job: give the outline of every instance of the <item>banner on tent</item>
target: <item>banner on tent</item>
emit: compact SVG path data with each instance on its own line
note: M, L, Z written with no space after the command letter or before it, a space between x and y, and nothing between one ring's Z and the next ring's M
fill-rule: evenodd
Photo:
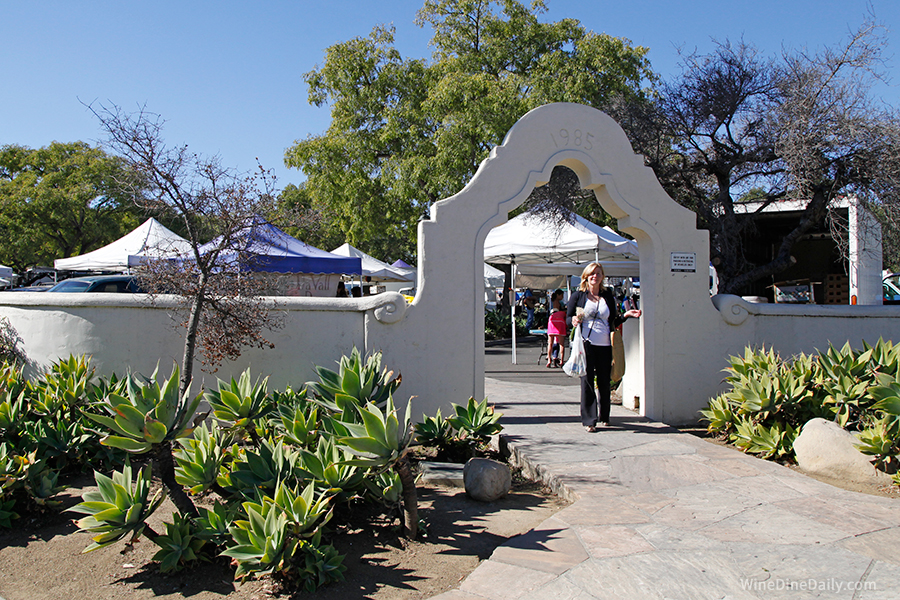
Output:
M566 275L560 275L553 276L543 275L533 275L517 274L516 279L516 284L517 288L527 288L543 290L557 289L566 287Z
M341 278L339 274L313 274L291 273L271 273L259 272L252 275L264 284L264 295L273 296L336 297L337 285Z

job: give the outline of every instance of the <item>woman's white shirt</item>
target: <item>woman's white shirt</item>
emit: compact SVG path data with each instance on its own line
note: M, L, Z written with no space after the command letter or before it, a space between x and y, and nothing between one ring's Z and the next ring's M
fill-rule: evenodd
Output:
M608 305L601 296L597 301L593 301L588 298L585 303L581 334L584 340L595 346L610 346L610 341L609 318L610 314Z

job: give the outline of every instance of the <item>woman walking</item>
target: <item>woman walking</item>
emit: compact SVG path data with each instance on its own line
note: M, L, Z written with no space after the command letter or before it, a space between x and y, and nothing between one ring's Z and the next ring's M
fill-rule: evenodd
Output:
M581 421L587 432L595 432L598 425L608 427L610 411L610 373L612 358L611 333L629 317L640 318L641 310L630 310L620 315L611 290L603 286L604 274L602 266L594 261L585 267L581 275L581 282L578 289L570 298L567 313L567 323L580 327L584 345L586 364L586 373L581 379ZM600 395L598 408L598 399L594 389L596 384Z

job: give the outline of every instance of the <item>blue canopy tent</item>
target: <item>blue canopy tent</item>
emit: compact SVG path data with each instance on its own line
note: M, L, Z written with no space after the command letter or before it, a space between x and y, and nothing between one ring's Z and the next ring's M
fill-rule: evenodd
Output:
M255 221L241 233L235 246L240 247L244 256L248 256L247 263L241 266L242 270L254 272L283 273L338 274L358 274L362 272L361 259L357 257L340 256L314 247L289 235L271 224L260 219ZM201 247L201 254L217 248L221 241L217 238Z

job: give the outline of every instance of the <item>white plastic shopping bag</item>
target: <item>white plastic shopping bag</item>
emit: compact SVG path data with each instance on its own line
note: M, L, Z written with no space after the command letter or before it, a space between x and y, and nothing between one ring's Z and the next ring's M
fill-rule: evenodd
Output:
M567 362L563 365L563 369L566 374L573 377L579 377L585 375L586 371L586 365L584 347L581 332L581 327L579 326L574 328L574 336L571 345L571 355Z

